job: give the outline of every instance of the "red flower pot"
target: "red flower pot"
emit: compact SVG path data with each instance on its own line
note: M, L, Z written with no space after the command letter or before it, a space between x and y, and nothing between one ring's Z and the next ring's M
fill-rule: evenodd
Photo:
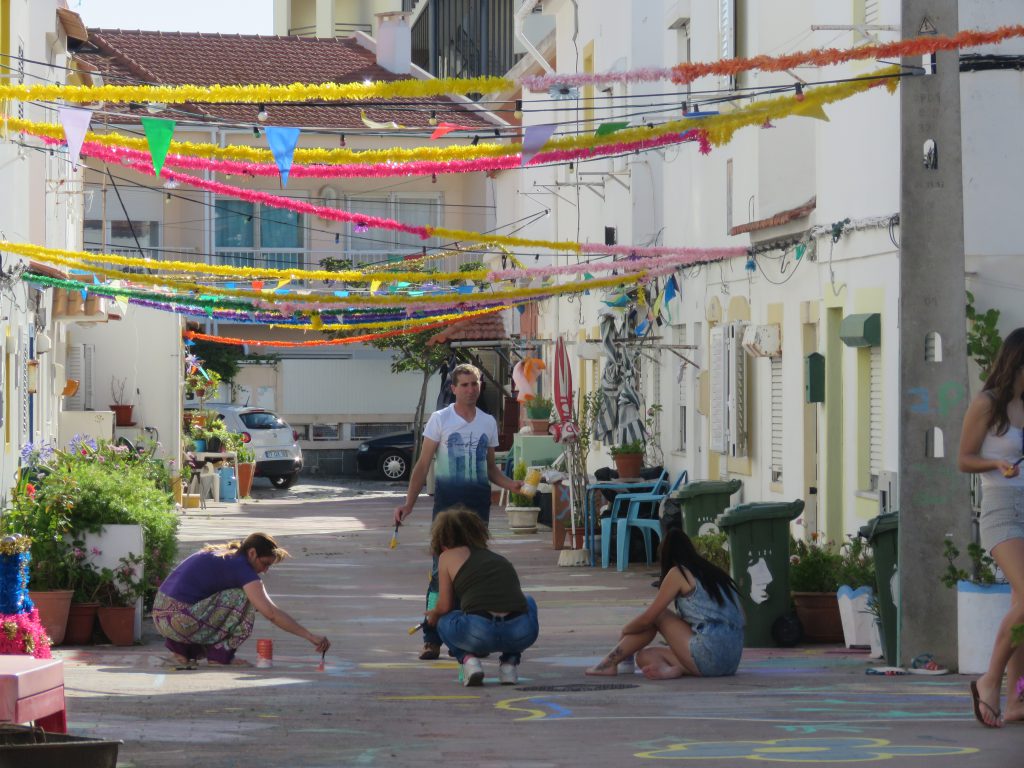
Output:
M98 603L71 603L65 638L65 643L69 645L86 645L92 643L93 633L99 605Z

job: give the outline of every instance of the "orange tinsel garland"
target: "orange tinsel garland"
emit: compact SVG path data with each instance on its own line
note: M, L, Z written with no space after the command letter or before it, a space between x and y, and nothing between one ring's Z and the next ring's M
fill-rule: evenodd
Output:
M982 32L966 30L952 36L940 36L928 35L894 42L863 46L852 49L819 49L772 57L763 55L754 57L729 59L703 63L681 63L672 68L672 81L679 84L687 84L700 77L710 75L734 75L748 70L782 71L803 65L828 66L855 60L889 58L900 56L919 56L940 51L945 51L997 43L1009 38L1024 36L1024 25L1013 25Z

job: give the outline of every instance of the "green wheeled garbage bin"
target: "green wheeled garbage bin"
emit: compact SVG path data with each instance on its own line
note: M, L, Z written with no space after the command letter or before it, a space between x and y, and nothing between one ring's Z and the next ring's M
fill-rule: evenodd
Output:
M676 501L681 507L682 527L686 534L692 538L699 535L719 532L716 520L728 508L731 495L737 492L742 484L738 478L726 481L697 481L689 483L669 496L671 501Z
M791 502L742 504L727 509L717 520L719 528L728 535L731 564L731 574L738 587L746 620L744 647L763 647L776 645L772 633L773 624L781 617L791 613L789 566L789 523L800 515L805 504L800 499Z
M885 658L888 664L894 666L898 664L898 637L899 621L897 608L899 591L898 556L898 535L899 517L898 513L878 515L859 529L859 535L868 540L872 548L875 562L879 615L881 622L881 636Z

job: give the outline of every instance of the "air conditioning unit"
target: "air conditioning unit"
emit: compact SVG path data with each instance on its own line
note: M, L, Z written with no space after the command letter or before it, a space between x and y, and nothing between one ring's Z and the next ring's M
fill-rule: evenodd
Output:
M747 353L755 357L777 357L781 355L781 333L779 324L764 324L760 325L748 325L743 333L742 344Z

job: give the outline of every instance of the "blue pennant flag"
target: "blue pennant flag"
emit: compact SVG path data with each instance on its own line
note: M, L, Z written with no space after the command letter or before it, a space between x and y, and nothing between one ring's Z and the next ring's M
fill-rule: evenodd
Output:
M287 127L267 126L266 131L267 140L281 175L282 187L287 185L290 170L296 145L300 134L300 129L295 127Z

